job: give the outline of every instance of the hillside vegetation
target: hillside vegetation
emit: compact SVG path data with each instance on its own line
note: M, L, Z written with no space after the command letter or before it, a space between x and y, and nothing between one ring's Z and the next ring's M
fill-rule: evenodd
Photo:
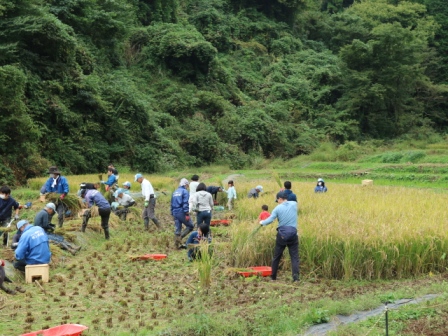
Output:
M442 141L447 126L448 36L448 10L443 0L366 0L354 4L349 0L0 0L0 182L12 184L40 174L52 163L64 167L64 173L82 174L103 170L108 162L148 172L221 162L238 169L250 166L261 157L289 158L313 152L324 140L335 145L394 139L414 139L435 142Z

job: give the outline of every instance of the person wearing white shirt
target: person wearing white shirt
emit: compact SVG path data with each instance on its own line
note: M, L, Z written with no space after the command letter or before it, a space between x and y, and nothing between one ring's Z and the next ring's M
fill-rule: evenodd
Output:
M192 208L193 202L193 196L196 192L197 187L199 184L198 179L199 181L199 176L197 175L193 175L191 179L193 181L189 183L190 196L189 197L189 206L190 214L192 214L194 213Z
M148 180L144 178L142 174L139 173L135 175L135 181L141 184L142 192L145 201L142 216L144 221L145 229L149 231L149 220L151 219L159 230L161 227L159 222L155 215L156 196L153 188L151 184Z

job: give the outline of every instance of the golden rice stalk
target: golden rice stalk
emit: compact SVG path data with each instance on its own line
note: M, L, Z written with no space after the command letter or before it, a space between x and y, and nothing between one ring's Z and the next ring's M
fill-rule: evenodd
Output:
M272 178L276 181L280 188L283 188L283 185L280 178L278 173L274 170L272 170L271 173Z
M63 200L60 199L60 194L56 193L49 193L45 195L45 198L47 202L51 202L57 205L61 201L68 209L74 213L78 212L82 207L82 203L80 199L76 196L72 194L67 194Z
M105 191L106 193L105 184L100 183L100 191L104 196ZM99 181L102 181L102 174L100 174L98 175Z

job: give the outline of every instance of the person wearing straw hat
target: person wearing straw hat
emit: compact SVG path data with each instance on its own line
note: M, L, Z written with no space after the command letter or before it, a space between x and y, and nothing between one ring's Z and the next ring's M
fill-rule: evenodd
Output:
M190 217L189 202L189 194L188 190L189 184L188 180L186 178L182 178L177 189L172 194L170 210L175 222L175 246L180 249L181 245L181 240L193 230L194 225ZM182 224L183 224L187 227L182 231Z
M298 206L296 201L288 201L288 193L283 192L278 195L278 204L268 218L259 222L262 227L271 224L276 219L278 219L278 224L274 254L272 262L272 272L271 279L276 281L279 263L285 248L287 247L290 255L292 268L292 277L294 282L299 280L299 244L297 231L298 217Z
M263 192L263 187L260 185L259 185L254 188L251 189L248 194L248 198L257 198L259 197L259 193Z
M49 246L49 240L44 230L40 227L31 225L28 220L22 220L17 223L17 229L22 233L15 253L15 258L16 260L13 264L15 268L25 273L25 265L46 264L50 263L51 254Z
M145 178L139 173L135 175L135 182L141 183L142 194L145 200L144 207L142 214L142 216L144 223L145 230L149 230L149 220L151 219L159 230L161 227L160 223L155 215L156 197L154 190L150 181Z
M56 193L60 194L59 199L56 204L56 211L58 215L58 221L59 227L63 227L64 217L65 214L68 209L66 205L62 202L69 192L69 185L67 179L63 176L61 176L61 172L59 171L57 166L51 166L48 172L50 176L45 185L45 194L50 193Z

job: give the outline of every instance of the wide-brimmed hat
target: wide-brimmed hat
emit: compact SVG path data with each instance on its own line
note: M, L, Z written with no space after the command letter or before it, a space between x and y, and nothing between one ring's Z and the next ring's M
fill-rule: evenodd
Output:
M48 173L51 174L61 174L61 172L59 171L57 166L51 166L49 169Z

